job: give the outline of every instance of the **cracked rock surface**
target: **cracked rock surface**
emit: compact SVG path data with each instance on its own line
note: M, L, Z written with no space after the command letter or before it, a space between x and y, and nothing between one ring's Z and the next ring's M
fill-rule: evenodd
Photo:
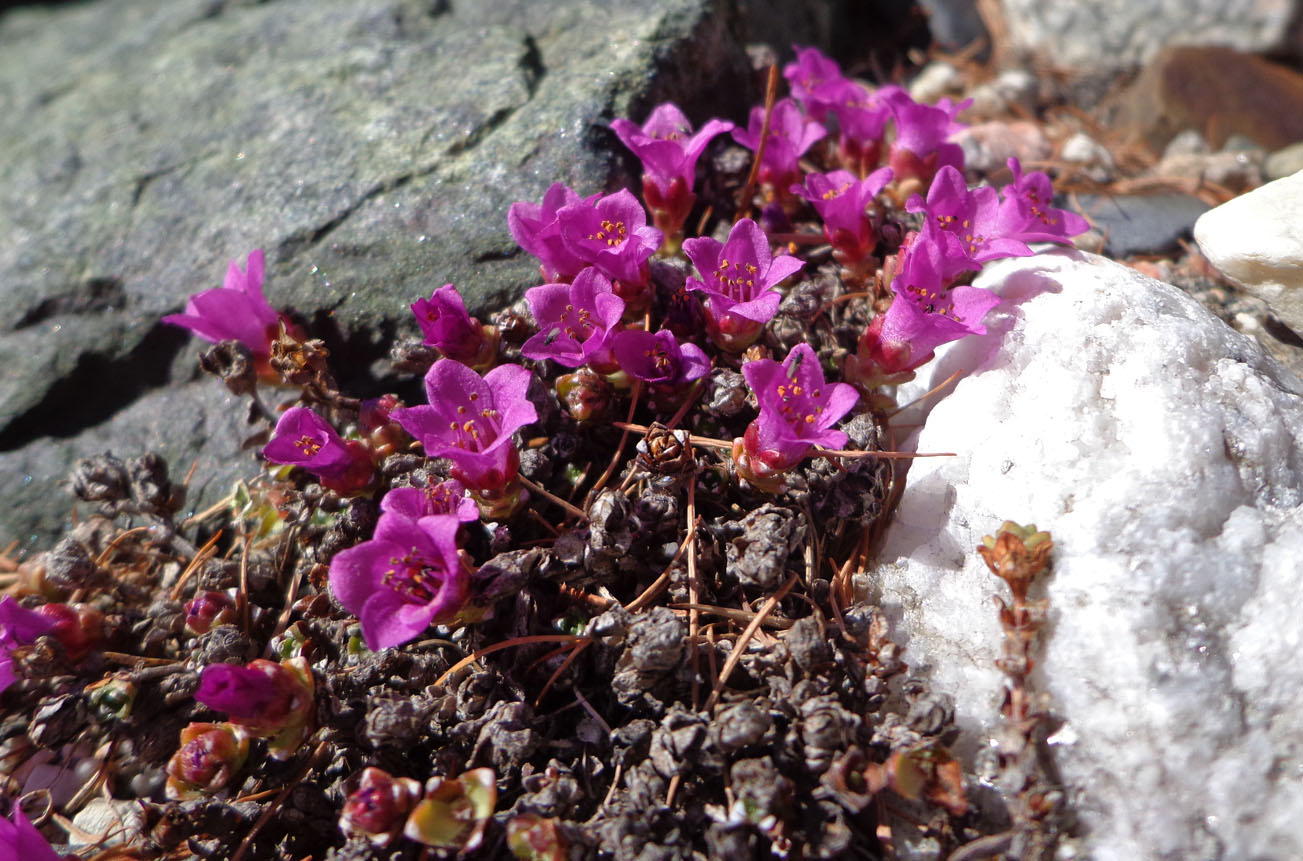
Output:
M537 200L558 179L587 194L628 182L628 158L604 124L616 115L642 115L660 100L675 99L692 115L741 115L754 95L736 5L722 0L673 0L599 7L583 0L502 0L481 4L410 0L171 0L101 0L0 11L0 297L7 307L0 335L0 486L11 503L0 515L0 539L38 547L63 529L71 505L57 485L76 458L108 450L125 457L145 440L182 471L192 463L211 490L192 486L187 508L197 509L219 498L248 465L241 453L242 415L212 380L196 385L195 355L203 344L158 319L183 307L188 295L218 284L229 260L264 247L268 260L267 294L274 306L294 309L326 336L345 384L374 381L373 368L396 334L416 331L407 305L445 282L456 283L476 312L495 307L537 282L536 268L510 239L504 213L515 199Z

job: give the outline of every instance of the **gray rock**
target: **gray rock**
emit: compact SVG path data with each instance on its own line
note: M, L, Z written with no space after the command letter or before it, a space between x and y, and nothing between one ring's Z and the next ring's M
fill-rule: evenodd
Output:
M0 340L6 371L0 390L0 477L25 500L0 514L0 537L47 538L65 520L71 499L53 489L77 455L110 448L124 458L139 441L181 458L203 451L212 463L252 464L236 446L240 421L216 383L211 398L165 387L195 381L194 354L202 344L158 319L181 309L189 295L219 283L228 261L261 246L268 254L267 296L275 306L295 309L332 348L345 388L362 395L395 333L415 330L407 305L447 281L459 285L473 311L482 313L536 283L536 264L515 246L506 228L505 211L514 200L537 200L554 180L588 193L628 183L636 164L605 126L616 115L643 116L655 103L673 98L698 122L712 115L740 118L758 93L746 56L747 22L731 0L670 0L610 6L579 0L498 0L477 4L414 0L172 0L97 0L0 11L0 270L0 297L10 309ZM796 11L790 38L815 42L840 4L809 4ZM217 435L201 441L187 439L198 427ZM219 498L214 496L192 490L193 505Z
M1174 193L1170 194L1124 196L1078 195L1076 199L1084 213L1104 236L1103 254L1120 258L1135 254L1160 254L1176 249L1179 239L1190 237L1195 220L1211 207L1193 195Z
M1000 0L1012 47L1044 58L1058 66L1093 70L1129 68L1143 63L1168 44L1219 44L1251 53L1285 49L1298 53L1298 45L1288 38L1288 29L1303 9L1298 0L1078 0L1074 2L1047 3L1042 0Z
M974 0L919 0L918 5L924 9L927 15L929 29L935 43L944 50L957 51L987 37L987 32Z

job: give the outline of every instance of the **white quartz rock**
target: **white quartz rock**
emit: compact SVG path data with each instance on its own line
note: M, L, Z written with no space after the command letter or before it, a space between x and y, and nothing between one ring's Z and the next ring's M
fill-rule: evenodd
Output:
M914 444L919 452L956 452L956 457L916 460L869 589L893 618L909 664L956 698L957 718L970 739L969 757L998 721L1003 678L993 666L1002 642L993 597L1007 593L972 549L1006 519L1034 523L1055 538L1054 568L1044 588L1051 610L1034 682L1052 697L1052 712L1067 722L1052 751L1083 826L1086 856L1107 861L1171 858L1303 858L1303 660L1303 400L1299 381L1179 290L1099 257L1066 251L992 265L978 282L1006 297L987 319L989 333L948 346L902 395L902 403L961 369L966 375L933 407ZM917 423L924 408L913 407L898 420Z
M1297 331L1303 331L1303 171L1271 182L1204 213L1195 224L1194 236L1205 257L1224 273L1242 284L1251 292L1268 303L1283 322Z

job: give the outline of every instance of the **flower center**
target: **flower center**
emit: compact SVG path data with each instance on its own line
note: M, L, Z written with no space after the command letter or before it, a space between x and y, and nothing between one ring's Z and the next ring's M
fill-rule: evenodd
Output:
M755 277L758 271L758 267L751 263L730 262L727 258L721 258L714 275L721 288L721 292L736 300L747 301L753 298L755 290Z
M674 376L676 371L674 359L664 347L658 344L645 351L645 355L649 360L657 375L663 378L668 378Z
M909 295L920 309L929 314L936 314L953 320L957 322L962 322L954 310L953 302L949 302L947 293L931 291L921 287L910 285L905 287L905 293Z
M854 184L850 182L847 182L838 188L826 190L821 197L825 201L837 198L847 191Z
M292 444L300 450L305 458L313 458L322 448L321 444L311 437L306 434Z
M397 592L412 603L427 604L432 601L442 585L442 568L423 558L415 547L403 557L393 557L389 560L391 567L382 577L382 584Z
M609 247L614 247L623 243L627 236L627 230L623 221L612 221L604 218L600 223L600 229L588 235L588 239L603 242Z

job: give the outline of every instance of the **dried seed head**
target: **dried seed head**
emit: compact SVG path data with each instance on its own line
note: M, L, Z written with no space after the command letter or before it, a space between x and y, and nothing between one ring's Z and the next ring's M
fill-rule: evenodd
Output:
M130 496L129 478L125 465L110 453L105 453L77 461L69 478L73 493L83 501L97 503L110 503L123 501Z
M643 470L655 476L679 477L689 473L695 469L696 463L689 441L689 432L681 429L670 430L657 422L652 424L644 438L637 443L637 463Z
M237 340L225 340L212 346L199 355L199 365L202 370L221 379L229 391L238 396L248 395L255 391L256 383L256 373L253 356L247 346Z

